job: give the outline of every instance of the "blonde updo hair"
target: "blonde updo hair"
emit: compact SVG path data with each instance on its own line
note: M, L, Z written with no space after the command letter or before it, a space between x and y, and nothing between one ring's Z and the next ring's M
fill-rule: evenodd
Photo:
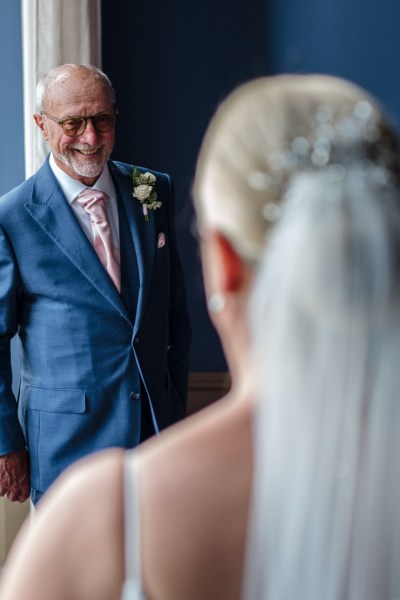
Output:
M393 135L384 123L375 101L354 84L332 76L316 75L281 75L256 79L239 87L220 105L207 130L198 159L194 188L194 198L199 227L216 229L228 238L242 258L251 263L257 262L265 245L266 237L293 172L285 163L285 159L295 140L307 140L312 150L316 127L324 120L324 112L330 116L330 123L336 124L352 117L358 105L361 113L371 113L368 125L371 130L369 139L346 136L346 152L355 156L374 159L377 145L384 143L386 154L393 154L388 163L393 162L395 141ZM343 143L343 136L330 124L332 144ZM311 162L303 168L316 168ZM342 160L346 165L347 155ZM296 173L303 169L299 166ZM330 162L337 162L331 157Z

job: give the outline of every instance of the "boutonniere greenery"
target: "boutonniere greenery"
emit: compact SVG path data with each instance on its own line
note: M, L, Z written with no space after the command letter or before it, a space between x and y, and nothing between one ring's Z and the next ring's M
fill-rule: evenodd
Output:
M162 203L157 200L157 193L155 190L156 178L153 174L148 172L142 173L135 167L133 171L133 186L134 190L133 197L137 199L142 204L145 221L149 221L149 217L148 210L155 210L161 207Z

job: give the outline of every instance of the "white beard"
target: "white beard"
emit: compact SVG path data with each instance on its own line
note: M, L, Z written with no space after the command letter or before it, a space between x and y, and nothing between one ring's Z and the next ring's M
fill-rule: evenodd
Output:
M90 150L91 148L82 146L66 152L64 155L56 154L57 158L69 167L73 172L82 177L88 178L92 178L100 176L108 159L111 152L107 153L103 150L100 156L97 156L90 160L80 161L75 154L74 150Z

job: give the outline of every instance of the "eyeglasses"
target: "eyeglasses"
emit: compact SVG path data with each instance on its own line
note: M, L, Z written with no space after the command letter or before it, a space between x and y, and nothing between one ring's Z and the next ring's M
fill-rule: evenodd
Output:
M44 111L41 111L40 115L44 115L55 122L62 127L63 131L67 136L72 137L83 134L86 128L88 120L91 120L94 128L97 132L103 133L111 131L115 127L116 116L118 115L118 111L116 109L114 113L106 113L93 116L84 117L82 116L72 116L60 120L50 115Z

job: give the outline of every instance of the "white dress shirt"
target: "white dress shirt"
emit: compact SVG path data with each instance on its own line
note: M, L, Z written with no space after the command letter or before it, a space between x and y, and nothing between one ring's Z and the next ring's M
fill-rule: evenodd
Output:
M89 214L76 201L77 196L88 187L79 181L70 177L56 164L52 153L51 152L49 164L65 196L88 239L93 245L93 234ZM111 231L113 245L120 249L118 210L115 187L107 164L99 178L91 188L104 192L110 197L106 205L107 214Z

